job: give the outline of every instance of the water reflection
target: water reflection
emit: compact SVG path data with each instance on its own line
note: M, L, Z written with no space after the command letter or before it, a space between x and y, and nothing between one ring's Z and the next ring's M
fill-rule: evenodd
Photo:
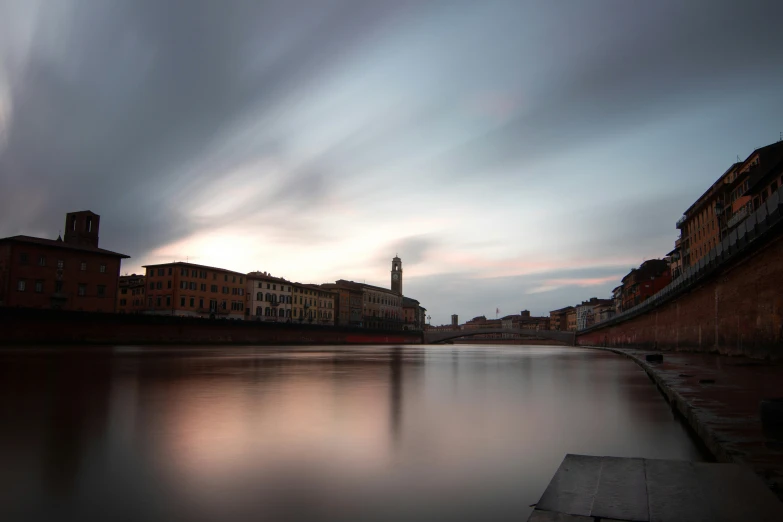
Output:
M647 377L631 361L612 354L571 348L461 345L440 347L262 348L112 348L61 351L25 349L0 351L0 442L2 505L10 520L174 520L447 520L524 520L566 452L698 460L703 458Z

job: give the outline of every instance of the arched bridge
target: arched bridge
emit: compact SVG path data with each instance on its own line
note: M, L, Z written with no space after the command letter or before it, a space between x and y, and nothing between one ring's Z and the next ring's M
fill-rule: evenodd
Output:
M454 339L479 335L490 334L512 334L516 336L531 337L549 339L573 345L574 343L574 333L566 331L544 330L534 330L506 329L501 328L497 329L477 329L446 331L428 330L424 332L424 342L427 344L432 344Z

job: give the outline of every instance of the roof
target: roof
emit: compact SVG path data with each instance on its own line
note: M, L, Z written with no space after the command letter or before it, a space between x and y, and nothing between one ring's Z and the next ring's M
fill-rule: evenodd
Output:
M574 309L574 307L573 306L569 306L563 308L551 311L550 310L550 314L555 313L566 313Z
M272 276L268 274L262 272L254 271L255 272L250 272L246 274L247 278L250 279L269 281L273 281L288 284L293 284L292 282L287 280L283 278Z
M121 258L130 258L130 256L100 248L86 245L80 245L69 243L62 241L48 239L22 235L18 235L2 238L0 238L0 242L9 242L31 244L48 247L92 253Z
M348 286L353 285L357 285L358 288L365 288L370 289L376 291L380 291L395 295L399 295L390 289L367 284L365 283L359 283L352 281L343 280L339 280L334 283L338 286L344 285Z
M172 262L168 263L163 263L157 264L143 265L143 268L152 268L174 266L179 266L197 268L201 268L210 270L214 270L231 274L237 275L246 276L246 274L221 268L204 265L197 264L186 262Z
M722 185L724 177L737 168L743 163L741 161L733 164L722 174L719 177L689 208L683 213L687 221L695 217L693 213L696 209L701 208L706 202L716 191L716 189Z
M417 300L412 298L407 297L403 297L403 307L413 307L421 305L419 304L421 303Z

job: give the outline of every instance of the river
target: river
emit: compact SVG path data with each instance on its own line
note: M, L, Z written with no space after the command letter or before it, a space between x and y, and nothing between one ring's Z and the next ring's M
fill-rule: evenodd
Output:
M456 345L389 347L198 347L4 348L0 354L0 520L282 521L474 521L525 520L566 453L697 460L706 459L645 373L634 362L612 353L576 348L543 346Z

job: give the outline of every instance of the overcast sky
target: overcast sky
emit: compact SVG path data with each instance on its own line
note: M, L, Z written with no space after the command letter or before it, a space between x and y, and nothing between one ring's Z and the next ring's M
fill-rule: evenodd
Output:
M388 287L392 256L403 259L405 294L420 300L438 325L457 312L461 319L529 309L536 315L595 296L606 297L624 274L645 259L664 256L673 246L678 216L736 159L778 139L783 128L783 1L530 1L318 0L305 1L161 0L0 0L0 236L24 234L56 238L68 211L89 209L101 215L101 246L130 255L122 272L138 272L143 264L183 260L241 271L260 270L301 282L326 282L346 278Z

